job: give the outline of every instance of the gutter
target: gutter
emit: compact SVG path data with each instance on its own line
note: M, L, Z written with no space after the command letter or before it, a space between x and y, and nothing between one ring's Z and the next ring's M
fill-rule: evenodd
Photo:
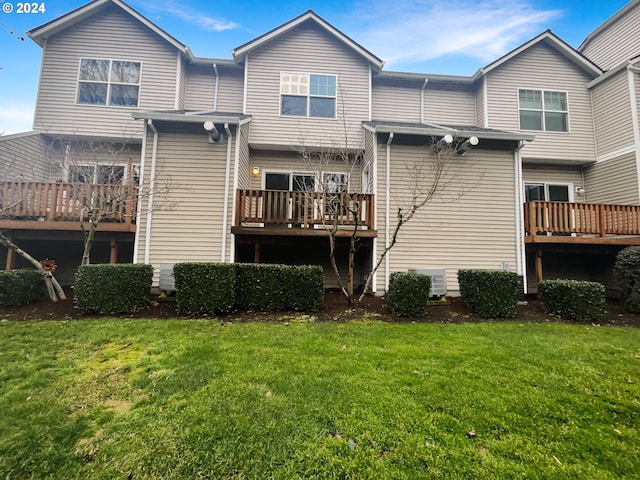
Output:
M365 124L364 127L378 133L389 133L439 137L448 133L458 137L470 137L474 136L480 139L493 140L518 141L533 141L536 136L528 134L516 134L508 132L496 131L468 130L462 130L441 126L443 127L426 126L422 127L414 126L392 125L378 125L368 128Z
M139 192L137 201L136 214L138 219L142 210L142 193L142 188L144 184L144 177L146 153L146 149L148 130L148 123L152 122L149 120L144 123L143 138L141 149L140 177L139 180ZM133 263L138 263L138 259L140 238L140 231L137 227L134 240Z
M148 125L154 134L153 141L149 187L149 191L145 240L145 245L144 264L150 264L150 245L151 237L152 217L154 196L155 178L157 159L158 131L151 120L148 120Z
M515 221L516 229L515 233L516 239L516 273L523 276L523 281L524 293L527 294L526 254L524 242L524 231L523 227L524 217L524 205L523 178L522 161L520 152L525 145L525 141L520 141L518 148L514 152L514 163L515 193L514 197L515 205Z
M231 150L233 137L228 123L224 123L224 128L227 134L227 153L225 175L225 185L223 209L222 235L221 248L221 262L225 264L227 238L228 212L229 190L231 158Z
M388 140L386 144L386 150L385 195L385 250L387 250L385 258L385 292L388 291L390 275L389 273L390 263L390 255L388 250L389 246L390 238L389 239L390 231L390 176L391 154L391 144L394 137L394 133L390 132Z
M420 94L421 96L421 102L420 123L424 123L424 118L425 108L424 104L425 94L425 89L427 86L429 79L425 78L422 86Z
M215 75L215 81L214 96L213 111L217 111L218 96L219 90L219 74L218 70L217 63L213 63L213 68Z

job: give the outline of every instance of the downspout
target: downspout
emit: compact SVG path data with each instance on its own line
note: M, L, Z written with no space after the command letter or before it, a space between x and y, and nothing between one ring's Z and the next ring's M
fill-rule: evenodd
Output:
M157 159L158 132L151 120L148 120L148 124L154 135L153 140L150 177L149 184L148 206L147 213L147 217L145 237L145 245L144 264L150 264L150 243L151 237L152 217L154 196L155 178Z
M484 113L483 117L484 125L481 125L485 128L489 128L489 121L488 98L488 79L486 75L483 78L483 113Z
M214 97L213 112L217 112L218 97L219 87L219 74L218 70L217 65L216 63L213 64L213 68L215 75L215 80Z
M221 250L221 262L225 264L227 239L228 213L229 189L230 180L231 156L231 152L233 136L229 127L228 123L224 123L224 128L227 134L227 154L225 176L225 187L223 209L222 235Z
M248 83L249 57L248 52L245 56L244 78L244 82L243 105L243 114L246 114L247 110L247 93Z
M634 141L636 161L636 172L638 184L638 190L640 193L640 125L637 98L635 88L635 80L634 73L640 73L640 69L631 65L627 67L630 102L634 135Z
M176 77L176 85L174 103L174 109L179 111L180 107L180 93L182 85L182 64L180 52L177 53Z
M516 273L523 276L523 281L524 293L527 294L526 259L526 255L524 243L524 231L523 227L524 217L524 208L523 179L522 160L520 150L525 146L525 141L520 141L518 147L514 152L515 202L515 223L516 227L515 231L516 241Z
M424 124L424 116L425 110L424 106L425 96L425 89L428 83L428 78L425 78L421 90L421 104L420 119L420 123Z
M385 183L385 250L389 248L390 238L390 182L391 147L394 136L394 132L390 132L386 147L386 169L385 176L386 174ZM390 275L389 273L390 263L390 255L388 250L385 259L385 292L388 291Z
M377 230L378 201L378 150L377 133L372 133L374 155L372 169L372 181L374 200L374 223L373 228ZM377 262L377 247L378 239L376 235L373 240L372 251L372 261L373 263ZM377 272L375 272L372 281L372 293L377 293Z
M144 123L143 138L141 149L140 176L138 185L139 193L141 193L144 185L144 176L145 166L148 123L151 123L151 120L148 120ZM140 238L140 231L137 227L136 229L134 241L133 263L138 263L138 259ZM142 209L142 195L139 194L137 199L136 218L139 220Z
M236 204L237 200L238 180L239 182L238 173L240 159L239 156L240 141L242 124L240 123L237 128L236 143L235 148L234 163L234 167L233 186L232 190L233 194L232 199L232 211L231 215L232 221L235 221L236 215ZM233 241L230 246L230 263L235 263L235 241Z

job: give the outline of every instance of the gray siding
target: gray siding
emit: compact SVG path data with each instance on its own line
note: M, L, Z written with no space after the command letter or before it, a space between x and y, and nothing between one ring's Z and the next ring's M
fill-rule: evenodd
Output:
M31 133L29 134L20 134L4 136L0 136L0 181L11 181L15 180L36 181L50 181L51 167L51 163L48 158L46 143L42 136L38 133Z
M207 110L214 111L215 81L215 74L211 65L199 65L187 65L186 69L187 75L187 86L185 98L185 109L190 110L203 111Z
M638 173L636 165L636 158L634 152L617 158L599 162L585 168L585 178L586 200L589 203L640 204L638 192Z
M462 268L500 269L503 262L508 262L512 271L516 269L515 182L513 153L476 150L467 156L458 158L450 171L452 178L449 187L417 213L415 217L402 228L397 245L390 252L390 272L405 271L411 268L445 268L447 273L447 286L450 293L458 292L457 271ZM424 164L424 150L416 147L392 145L391 159L390 228L394 229L398 207L407 210L407 204L410 200L409 191L416 178L407 167ZM384 147L379 144L378 167L377 223L378 229L378 254L382 253L385 243L385 201L386 156ZM377 276L377 292L383 292L385 276L384 264Z
M604 70L608 70L624 61L640 55L640 35L638 35L638 25L640 25L640 4L638 4L614 22L593 39L582 49L582 53L589 58Z
M476 125L476 101L474 92L472 87L455 84L437 83L429 83L425 89L425 105L424 115L425 123L434 123L456 125Z
M217 104L217 111L222 112L232 112L241 113L243 109L244 83L244 70L240 68L224 67L218 67L220 76L219 81Z
M422 85L418 85L397 79L374 79L372 90L372 118L376 120L397 121L419 123L421 119L421 112L420 108L421 92L420 90Z
M582 173L582 167L576 166L532 165L523 165L523 179L525 183L550 183L571 184L575 187L583 186ZM583 199L576 195L574 199L580 203Z
M598 156L606 155L634 145L634 138L631 112L628 72L624 70L592 88L592 97L595 120L595 131Z
M313 24L307 22L249 54L248 66L247 107L246 113L252 116L252 144L265 145L284 145L299 144L331 147L344 145L346 136L350 147L362 147L361 122L369 117L369 98L367 86L370 80L370 68L365 60L336 39ZM326 119L280 116L280 74L284 72L302 72L337 75L337 119Z
M488 78L489 127L511 131L519 131L519 118L518 89L541 89L568 92L570 132L558 132L524 131L535 136L536 140L522 149L522 158L561 159L578 163L593 161L595 157L591 100L586 84L592 78L545 42L541 42L487 74Z
M484 93L484 85L487 79L483 77L476 85L475 99L476 119L476 126L483 128L488 127L485 124L485 116Z
M176 50L155 34L125 14L118 7L111 7L49 38L45 48L34 128L50 133L85 134L125 137L132 136L141 137L143 124L130 118L133 108L75 104L80 58L90 58L137 61L142 63L139 105L140 110L173 109L175 104L176 84Z

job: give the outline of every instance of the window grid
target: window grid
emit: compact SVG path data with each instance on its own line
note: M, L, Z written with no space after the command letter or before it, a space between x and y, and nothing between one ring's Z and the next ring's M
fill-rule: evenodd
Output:
M320 118L336 118L336 76L304 73L281 72L280 92L281 96L280 105L280 114L286 116L296 116Z
M78 81L77 104L115 106L138 107L139 95L141 71L141 63L128 61L96 59L83 59L80 62Z
M559 91L551 91L527 89L519 89L518 93L520 118L520 130L526 130L547 131L568 132L569 128L568 115L568 108L567 93Z

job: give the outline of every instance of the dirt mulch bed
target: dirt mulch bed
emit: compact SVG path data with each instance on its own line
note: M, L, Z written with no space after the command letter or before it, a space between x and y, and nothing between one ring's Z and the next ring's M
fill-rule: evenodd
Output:
M393 322L411 322L450 323L483 322L488 321L470 312L458 297L447 298L446 303L430 305L427 316L417 319L398 318L392 314L384 297L366 296L361 304L350 308L343 295L337 291L326 291L323 308L314 316L320 321L347 321L364 317ZM73 291L67 291L68 299L57 303L44 300L36 304L20 307L8 307L0 308L0 320L67 320L100 317L95 315L84 315L73 307ZM150 305L124 317L131 318L154 318L163 319L180 317L176 312L175 298L158 299L156 299ZM536 297L529 297L525 305L519 305L515 319L531 322L553 322L563 321L556 316L546 312L541 302ZM607 313L597 324L602 325L630 326L640 328L640 316L627 313L619 302L610 302L607 306ZM214 318L229 321L265 321L273 318L274 313L256 312L236 312L231 314Z

